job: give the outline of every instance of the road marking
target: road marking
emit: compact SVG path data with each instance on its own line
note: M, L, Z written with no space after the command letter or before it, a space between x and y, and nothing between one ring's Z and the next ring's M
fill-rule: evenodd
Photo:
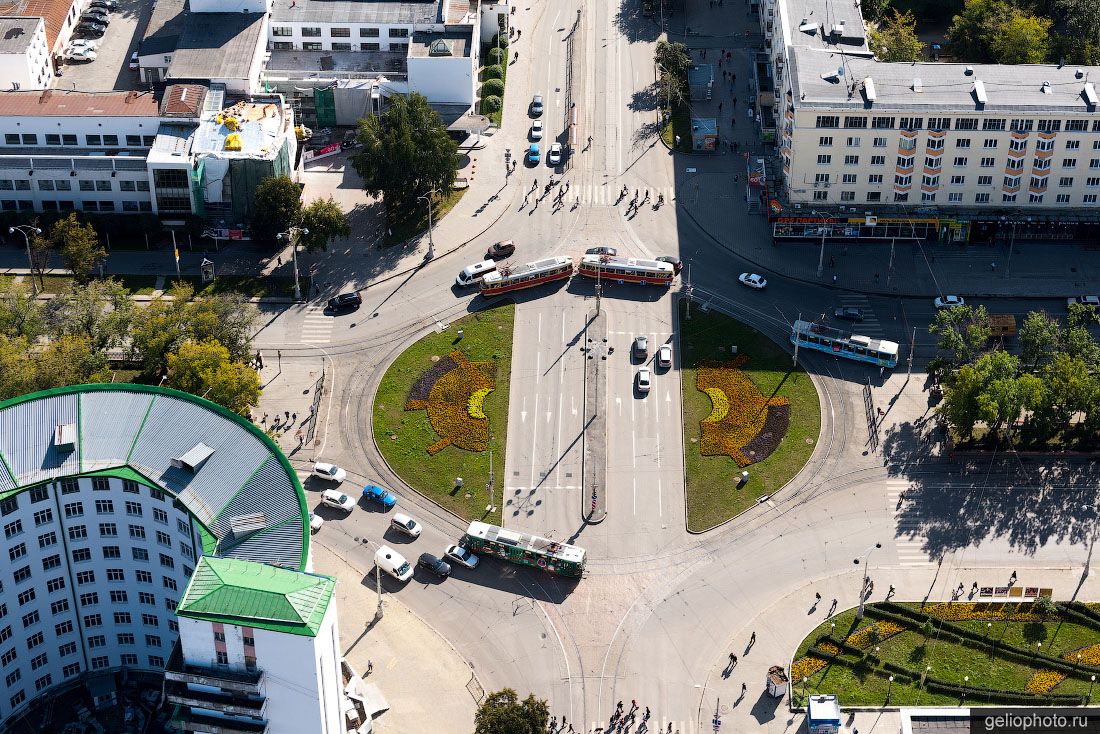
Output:
M542 316L541 311L538 315L537 338L537 342L541 344L541 332Z
M531 486L535 486L535 451L537 444L537 419L533 421L532 434L531 466L530 481ZM534 411L537 416L538 408L539 395L536 391Z
M526 408L526 395L524 395L523 400L521 412L521 422L525 422L526 417L527 413Z
M333 329L334 319L324 314L324 307L316 306L308 306L305 310L305 315L301 327L299 341L306 343L328 343Z
M637 512L637 495L636 476L633 480L633 512L636 516Z
M659 475L657 480L658 498L658 503L659 517L663 517L663 511L662 488L661 481Z
M622 398L617 396L615 399L616 404L618 408L619 415L621 418L622 414Z
M924 548L924 538L922 537L920 520L912 515L912 509L901 517L904 501L901 496L911 487L909 481L902 479L886 479L886 497L891 515L894 519L898 535L895 540L899 565L913 567L929 565L929 557Z

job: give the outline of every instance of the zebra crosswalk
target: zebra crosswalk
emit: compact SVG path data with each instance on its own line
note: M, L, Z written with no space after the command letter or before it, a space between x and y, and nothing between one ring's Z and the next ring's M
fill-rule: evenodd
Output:
M323 305L312 306L306 306L305 315L302 323L300 341L304 343L325 343L329 341L333 326L333 318L325 313Z
M908 480L891 478L886 480L886 498L891 514L895 520L896 546L900 566L923 566L929 563L928 553L924 550L924 540L921 530L919 516L919 507L913 508L914 500L904 496L910 485Z
M863 320L850 325L852 331L873 338L888 338L882 324L873 310L869 300L864 294L840 293L838 297L839 305L843 307L856 307L863 313Z
M654 206L660 196L664 196L663 203L667 205L673 203L675 199L675 187L653 187L629 188L626 196L621 198L622 187L613 183L606 184L590 184L571 186L569 191L565 196L566 201L579 196L582 205L604 207L619 205L627 207L637 191L639 202L645 202L642 208Z

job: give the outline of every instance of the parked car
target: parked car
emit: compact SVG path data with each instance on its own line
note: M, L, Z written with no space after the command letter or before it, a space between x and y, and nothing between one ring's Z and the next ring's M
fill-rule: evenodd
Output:
M617 249L609 246L599 246L586 249L585 254L592 255L596 255L617 256Z
M648 338L644 335L639 335L634 340L632 344L632 356L636 359L640 360L645 359L648 353Z
M70 41L70 50L81 49L96 50L99 45L98 41L87 39L74 39Z
M349 310L358 309L361 305L363 300L361 294L357 292L351 292L347 293L342 293L332 298L328 302L328 308L334 311Z
M312 532L316 532L320 530L324 523L324 519L320 516L310 512L309 517L310 523L310 527Z
M139 56L137 51L133 51L131 55L129 60L128 65L129 70L134 71L138 71L140 68Z
M562 158L562 145L555 141L550 147L547 160L549 165L553 166L560 165Z
M107 26L111 23L109 17L106 12L93 10L94 11L87 11L80 16L80 22L88 22L100 24L106 26Z
M950 295L934 298L934 304L936 308L947 308L965 305L965 300L963 297Z
M657 364L661 367L666 369L672 367L672 346L666 343L660 346L657 353Z
M767 284L766 278L758 274L742 273L738 278L741 283L746 286L755 289L764 289Z
M98 38L103 36L106 31L106 26L100 24L89 22L81 22L74 28L74 34L80 37L87 37Z
M541 156L539 145L536 143L532 143L529 147L527 155L527 160L529 164L536 164L540 162Z
M106 11L111 12L117 10L117 3L113 0L92 0L87 7L92 8L100 8Z
M396 497L386 489L376 485L368 484L363 489L363 497L370 502L381 505L383 509L388 511L394 507L396 503Z
M1091 295L1072 297L1067 299L1067 306L1075 303L1079 303L1085 305L1089 305L1100 308L1100 296Z
M835 318L845 320L856 322L860 322L865 318L862 310L856 307L839 307L835 309L834 314Z
M70 62L89 62L94 61L97 57L97 52L89 48L85 48L72 48L66 55L66 60Z
M486 250L486 257L495 260L506 258L512 256L515 251L515 246L513 240L505 240L493 244Z
M382 545L376 553L375 558L376 565L387 574L400 581L406 581L412 577L413 573L413 568L401 554L388 546Z
M451 572L451 567L446 562L430 553L422 553L419 558L417 565L442 578L448 577Z
M421 528L420 524L410 517L402 513L397 513L392 516L390 523L391 528L409 537L414 539L419 537L421 533Z
M660 262L665 262L670 264L673 266L674 274L678 274L681 272L683 265L680 259L673 256L659 256L655 259Z
M650 391L651 383L651 373L649 368L643 367L638 370L637 377L637 390L642 393L647 393Z
M322 503L328 506L343 510L350 513L355 507L355 502L352 498L336 489L327 489L322 492L321 497Z
M543 120L536 120L531 124L530 135L530 140L541 140L543 136Z
M332 463L316 462L312 470L311 475L318 478L339 483L343 481L346 477L346 471Z
M535 94L530 105L530 114L534 117L540 117L544 111L544 105L543 96L540 94Z
M460 545L450 545L445 552L446 557L451 559L455 562L469 569L475 569L479 562L479 558L467 549Z

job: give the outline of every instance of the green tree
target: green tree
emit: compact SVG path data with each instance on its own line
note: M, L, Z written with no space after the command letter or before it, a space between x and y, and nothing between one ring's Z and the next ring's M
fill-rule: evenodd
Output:
M957 306L938 310L934 321L929 327L930 333L939 336L939 349L951 353L951 361L956 366L971 362L979 352L985 348L991 337L991 331L988 321L988 314L984 306Z
M1033 610L1042 617L1047 618L1051 618L1055 616L1059 613L1059 606L1052 599L1050 595L1043 595L1036 598L1032 605Z
M381 196L390 214L409 211L417 204L417 198L435 190L446 193L452 189L456 174L457 144L448 134L438 115L429 105L424 96L414 93L407 96L398 95L391 98L389 106L381 116L370 115L359 123L359 137L362 147L352 158L352 163L364 182L364 189L372 195Z
M134 304L124 286L118 280L109 279L101 281L95 280L82 285L78 285L52 299L47 307L49 331L52 337L75 336L86 338L94 351L101 352L121 346L127 337L135 309Z
M865 19L873 23L881 20L891 8L891 0L863 0L860 5L860 9L862 14Z
M111 372L107 363L107 356L104 352L96 350L86 337L74 335L66 335L51 341L35 354L36 378L34 389L38 390L71 385L111 381Z
M1019 332L1019 339L1023 360L1028 363L1031 369L1035 369L1045 358L1049 358L1059 347L1061 340L1061 327L1057 321L1044 312L1040 311L1034 311L1027 314Z
M1063 352L1080 359L1093 371L1100 369L1100 349L1089 331L1089 327L1100 322L1100 316L1094 307L1077 303L1069 305L1067 314L1066 325L1062 333Z
M1100 60L1100 5L1093 0L1054 0L1054 15L1065 32L1058 36L1058 54L1066 56L1066 62L1070 64L1079 64L1096 65Z
M177 352L168 355L168 385L200 396L225 407L241 415L247 416L251 408L257 404L261 392L259 376L255 370L243 362L232 360L227 349L213 339L200 342L188 340L181 344Z
M254 199L254 215L252 225L253 236L260 241L272 243L276 241L277 235L300 223L302 214L301 191L300 186L287 176L274 176L263 179L256 189Z
M12 279L0 279L0 334L11 337L24 336L33 341L45 331L44 304L32 297L30 287L25 283L17 283Z
M869 40L872 51L879 60L887 62L914 62L922 60L924 45L918 38L916 32L916 20L911 12L900 13L894 8L892 14L881 20L877 28L871 30Z
M931 637L935 630L935 627L931 619L926 618L922 624L920 630L924 639L922 645L927 643L927 640Z
M654 61L666 72L676 77L685 78L688 70L692 64L691 56L686 45L678 42L659 41L655 49Z
M30 343L26 337L22 336L11 337L0 333L0 400L4 400L31 392L35 389L37 368L30 351Z
M1014 8L1008 17L1001 22L989 40L990 50L996 62L1004 64L1037 64L1045 62L1048 57L1051 43L1050 32L1052 21L1046 18L1032 15Z
M1044 368L1041 376L1046 390L1039 416L1048 432L1053 433L1066 429L1075 412L1089 412L1092 407L1090 403L1096 387L1097 377L1091 373L1082 359L1059 352Z
M531 694L521 702L513 689L506 688L499 691L490 693L479 706L475 716L475 734L541 734L546 730L549 718L549 709L546 701Z
M998 30L1012 15L1012 6L1005 0L966 0L962 12L954 17L946 35L951 54L968 61L987 62L994 59L989 43Z
M331 196L327 199L317 199L310 203L302 212L302 227L308 230L308 234L302 234L299 239L300 244L305 247L306 251L326 250L329 244L334 238L351 236L351 228L345 214L336 201Z
M60 253L66 267L72 271L75 280L79 283L85 283L90 279L92 274L106 259L108 252L98 243L98 236L91 224L81 224L75 212L54 223L48 234L50 248Z
M667 105L670 109L683 103L687 97L688 89L685 79L663 72L658 78L656 84L656 93L659 105L663 107Z

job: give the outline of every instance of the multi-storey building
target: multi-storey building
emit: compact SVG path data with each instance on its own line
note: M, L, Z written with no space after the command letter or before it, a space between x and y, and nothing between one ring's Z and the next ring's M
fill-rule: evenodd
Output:
M0 17L0 78L8 89L38 89L47 87L54 81L54 74L47 42L45 21L41 18Z
M8 560L0 577L0 722L23 714L34 698L93 673L123 669L165 673L168 704L175 707L176 727L185 731L332 734L345 731L343 685L333 579L311 573L308 507L295 471L271 440L252 423L196 397L171 390L131 385L96 385L57 389L0 403L0 542Z

